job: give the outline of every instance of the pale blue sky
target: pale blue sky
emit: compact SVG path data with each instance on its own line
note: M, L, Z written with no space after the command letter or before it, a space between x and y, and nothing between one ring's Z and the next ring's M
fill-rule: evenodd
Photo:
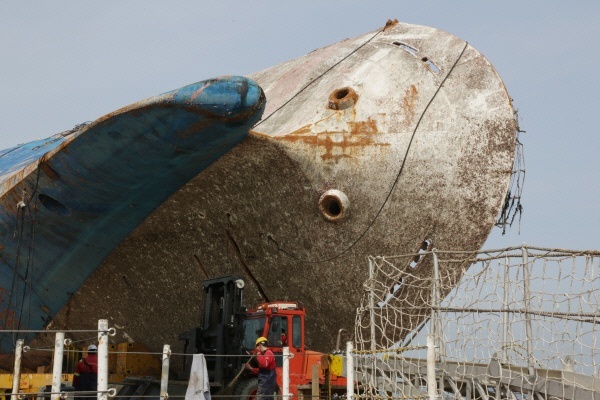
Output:
M54 134L142 99L204 79L227 74L246 75L309 52L320 47L379 28L389 19L430 26L447 31L467 41L487 57L500 73L519 113L525 151L526 175L520 236L516 225L504 236L495 228L484 248L494 248L525 243L538 246L583 249L600 249L597 233L600 222L600 183L598 179L598 97L600 82L597 65L600 34L600 2L590 0L571 3L556 1L367 1L224 1L216 2L186 1L160 2L141 1L104 1L0 2L0 149Z

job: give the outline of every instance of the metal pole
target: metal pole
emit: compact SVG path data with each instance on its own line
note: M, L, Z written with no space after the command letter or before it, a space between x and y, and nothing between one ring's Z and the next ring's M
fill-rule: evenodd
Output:
M18 339L16 344L15 353L15 357L13 379L13 384L12 389L11 400L17 400L19 392L20 386L21 365L22 357L22 352L24 343L24 339Z
M168 391L169 369L169 364L171 352L170 347L167 343L163 346L162 365L161 375L160 398L163 400L168 400Z
M445 358L445 346L443 342L443 331L442 327L441 314L439 309L441 305L441 297L440 292L441 284L440 279L438 258L436 253L436 249L432 249L432 251L434 262L434 281L432 287L432 332L434 336L435 343L437 347L436 351L438 355L438 359L441 361L444 356Z
M528 371L530 376L533 377L535 376L535 369L533 356L532 343L532 326L531 317L529 313L531 311L530 304L530 295L531 297L529 282L528 255L527 249L523 246L522 248L523 260L524 288L524 296L526 331L526 341L528 360Z
M353 343L350 341L348 341L346 347L346 360L347 364L346 368L347 384L347 400L352 400L354 393L354 383L355 377L354 370L353 347Z
M369 296L370 322L370 343L372 367L371 378L371 387L376 389L376 377L377 373L376 368L376 359L375 355L376 345L376 335L375 318L374 285L374 262L373 257L369 256L369 282L370 287Z
M437 386L435 372L436 353L435 344L434 340L433 335L427 335L427 392L430 400L437 400Z
M501 359L501 363L505 365L508 363L507 356L507 343L509 326L508 321L509 317L508 313L509 303L508 305L509 297L509 260L507 255L505 258L506 264L504 272L504 287L503 306L504 310L503 315L503 327L502 340Z
M376 347L375 344L376 329L375 324L375 313L374 290L374 261L372 257L369 257L369 277L370 287L369 298L370 320L370 332L371 336L370 339L371 345L370 347L372 352L374 352Z
M283 355L282 382L283 400L288 400L290 395L290 366L289 368L290 360L290 354L289 347L285 346L287 347L283 347Z
M60 398L62 371L62 366L64 350L64 342L65 336L64 332L57 332L55 336L55 346L53 366L52 389L51 400L57 400Z
M108 389L108 320L104 319L98 320L98 358L97 395L97 400L108 400L108 395L107 391Z

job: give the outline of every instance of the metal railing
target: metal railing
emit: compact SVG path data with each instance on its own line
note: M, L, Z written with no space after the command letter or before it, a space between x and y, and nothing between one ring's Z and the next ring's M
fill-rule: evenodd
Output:
M503 249L471 252L428 250L413 254L369 258L369 278L364 284L365 294L356 315L355 340L359 353L371 355L358 367L363 393L367 396L399 398L429 395L429 367L437 372L437 395L457 399L517 398L600 399L600 306L600 252L544 248L524 246ZM423 351L430 339L434 341L435 363L426 362Z
M109 355L108 336L116 333L115 329L108 326L108 320L102 318L98 323L98 337L97 344L98 360L97 391L68 391L62 390L63 366L63 356L65 352L65 345L70 345L70 340L65 338L65 332L55 332L53 355L52 384L50 392L44 392L44 396L50 395L51 400L65 399L69 396L82 397L95 397L99 400L107 400L117 395L117 390L109 387ZM361 383L357 380L356 366L364 364L366 359L364 354L354 349L353 342L349 341L346 345L345 357L346 387L346 400L360 398L355 389ZM159 399L166 400L174 396L169 396L169 376L170 360L173 355L184 356L189 354L172 353L170 345L164 344L162 353L156 353L144 352L143 354L162 355L162 362ZM29 349L20 338L16 343L11 400L20 400L32 395L19 392L22 359L23 351ZM290 353L289 347L283 347L282 362L282 384L280 397L284 400L292 400L293 396L290 390L290 359L295 356ZM428 399L436 399L435 355L434 340L430 337L426 346L428 365ZM229 399L236 396L228 395Z

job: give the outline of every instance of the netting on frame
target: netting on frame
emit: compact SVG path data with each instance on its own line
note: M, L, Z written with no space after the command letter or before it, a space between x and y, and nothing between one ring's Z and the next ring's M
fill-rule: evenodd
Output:
M361 383L358 395L371 397L426 398L426 339L429 334L436 346L436 374L438 378L438 391L454 398L487 398L546 398L553 389L548 389L549 384L563 384L561 398L577 398L564 392L580 387L591 392L600 391L599 319L600 315L600 252L560 250L528 247L496 250L474 253L431 251L425 247L419 254L369 258L370 278L365 284L365 294L357 313L355 338L358 357L357 376Z

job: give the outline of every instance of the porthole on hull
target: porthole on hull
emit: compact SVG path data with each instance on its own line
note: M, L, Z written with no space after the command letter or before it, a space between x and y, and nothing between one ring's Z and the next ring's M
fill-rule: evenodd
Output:
M330 94L328 102L328 108L335 110L341 110L349 108L354 106L358 98L357 94L352 88L348 87L343 87L335 90Z
M349 206L350 206L348 198L343 192L336 189L330 189L321 195L319 202L319 208L324 218L329 221L334 222L342 221L348 218L349 214Z

